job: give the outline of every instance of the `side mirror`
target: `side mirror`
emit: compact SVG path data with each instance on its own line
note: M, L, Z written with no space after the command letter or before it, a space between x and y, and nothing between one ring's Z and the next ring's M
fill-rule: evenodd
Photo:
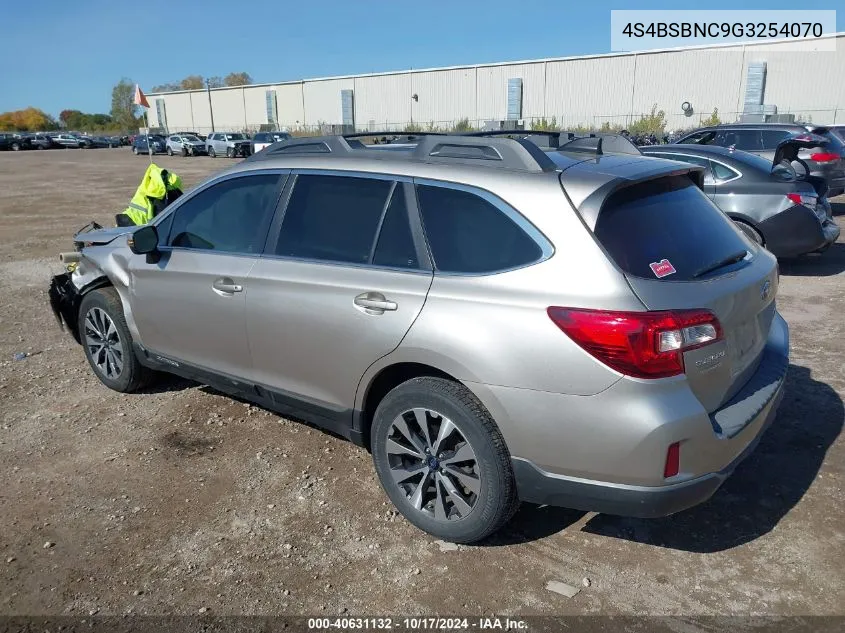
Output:
M131 235L127 241L127 245L134 254L150 254L157 251L158 243L158 234L155 226L151 225L147 225L138 229Z

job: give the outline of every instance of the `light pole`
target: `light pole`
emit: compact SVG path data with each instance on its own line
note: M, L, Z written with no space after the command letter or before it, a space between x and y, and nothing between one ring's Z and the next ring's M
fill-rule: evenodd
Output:
M210 91L210 83L208 79L206 79L206 86L208 99L210 115L212 134L215 130L213 115L212 101Z

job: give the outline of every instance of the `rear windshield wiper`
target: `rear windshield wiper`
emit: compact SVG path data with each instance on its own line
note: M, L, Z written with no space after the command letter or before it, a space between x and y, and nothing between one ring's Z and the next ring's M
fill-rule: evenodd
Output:
M693 274L693 278L697 278L724 267L738 262L744 259L748 253L745 249L734 253L714 263L701 268Z

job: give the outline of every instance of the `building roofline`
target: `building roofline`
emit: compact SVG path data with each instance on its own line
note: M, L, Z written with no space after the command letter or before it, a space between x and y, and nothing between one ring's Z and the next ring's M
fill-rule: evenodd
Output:
M799 42L805 42L845 37L845 32L837 32L814 38L789 38L754 41L733 42L722 44L710 44L635 51L628 51L510 61L494 62L414 69L408 69L310 78L235 86L227 86L209 89L214 91L236 90L246 88L256 88L303 84L307 82L315 82L337 80L344 80L443 71L479 69L516 65L523 65L582 60L659 54L685 51L751 47L755 48ZM204 92L207 88L162 92L150 92L147 96L156 96Z

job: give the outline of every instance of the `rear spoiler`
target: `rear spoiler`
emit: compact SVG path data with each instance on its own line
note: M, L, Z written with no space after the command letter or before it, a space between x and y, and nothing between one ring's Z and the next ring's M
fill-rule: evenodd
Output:
M657 159L646 161L633 161L625 165L627 173L620 175L601 170L601 162L587 161L569 167L561 173L561 183L568 197L590 230L594 230L601 210L609 197L621 190L655 180L674 177L685 177L690 179L699 189L703 189L704 167L690 164L682 166L676 162ZM619 167L613 171L619 172Z
M632 143L629 138L623 135L609 134L600 134L587 137L576 138L558 147L559 151L570 151L591 153L595 155L614 154L620 154L643 155L637 146Z

